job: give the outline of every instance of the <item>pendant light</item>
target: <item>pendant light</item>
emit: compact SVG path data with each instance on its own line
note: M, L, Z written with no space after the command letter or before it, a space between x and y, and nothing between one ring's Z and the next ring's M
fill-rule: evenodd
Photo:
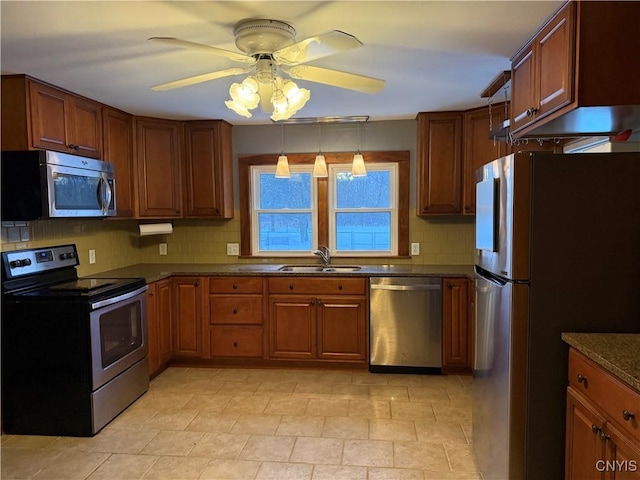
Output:
M366 169L363 157L360 150L360 122L357 123L358 146L357 153L353 156L352 168L351 172L353 177L361 177L367 175Z
M287 156L284 153L284 124L281 124L281 154L278 158L275 175L276 178L290 178L290 173Z
M321 123L318 123L319 129L319 151L315 159L313 171L313 177L328 177L328 173L325 158L321 150Z

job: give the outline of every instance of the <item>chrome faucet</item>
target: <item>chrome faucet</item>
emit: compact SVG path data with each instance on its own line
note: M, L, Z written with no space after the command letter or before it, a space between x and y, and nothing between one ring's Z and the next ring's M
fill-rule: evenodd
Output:
M313 254L321 257L325 265L328 266L330 263L331 258L331 254L329 249L327 246L321 245L320 244L319 249L312 251Z

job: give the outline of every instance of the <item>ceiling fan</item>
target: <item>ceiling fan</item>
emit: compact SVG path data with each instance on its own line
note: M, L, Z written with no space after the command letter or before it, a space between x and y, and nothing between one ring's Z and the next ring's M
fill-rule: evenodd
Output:
M296 42L295 37L296 31L291 25L283 21L268 19L248 19L238 22L234 28L235 44L242 53L170 37L153 37L148 40L183 48L214 54L246 65L189 77L154 86L152 90L170 90L230 76L250 74L241 84L235 83L230 88L231 100L226 102L227 106L241 115L251 117L250 110L260 105L264 112L273 113L272 120L287 119L306 103L310 95L308 90L298 88L293 81L282 77L282 73L291 78L305 80L366 93L376 93L384 87L386 81L372 77L309 65L306 63L364 45L355 37L339 30L334 30Z

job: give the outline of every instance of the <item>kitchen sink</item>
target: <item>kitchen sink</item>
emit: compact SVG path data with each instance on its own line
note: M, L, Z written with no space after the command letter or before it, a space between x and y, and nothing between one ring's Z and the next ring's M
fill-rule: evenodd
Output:
M341 265L331 266L309 265L285 265L277 270L281 272L300 273L347 273L359 271L362 268L359 266L351 266Z

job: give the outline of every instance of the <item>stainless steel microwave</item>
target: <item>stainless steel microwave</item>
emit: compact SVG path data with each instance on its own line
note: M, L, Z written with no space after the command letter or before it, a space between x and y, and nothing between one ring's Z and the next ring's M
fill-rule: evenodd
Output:
M2 182L2 220L13 221L22 221L46 218L105 217L116 216L116 203L114 165L103 161L51 151L35 150L31 151L3 151L0 158Z

